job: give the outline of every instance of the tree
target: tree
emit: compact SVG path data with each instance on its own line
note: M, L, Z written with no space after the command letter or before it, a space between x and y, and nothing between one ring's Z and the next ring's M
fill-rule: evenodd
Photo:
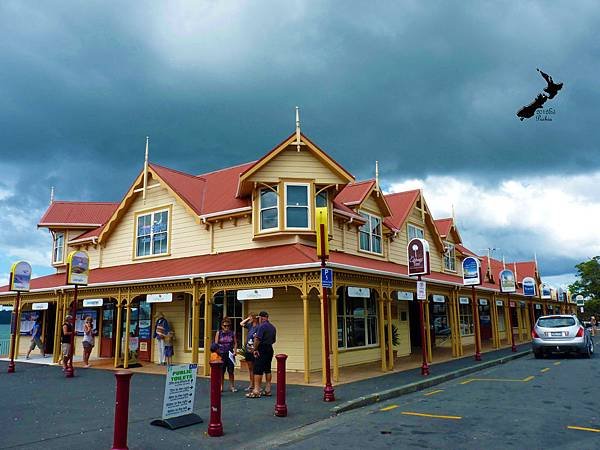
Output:
M596 256L588 261L583 262L576 265L578 280L569 286L569 290L573 296L580 294L586 297L592 297L596 299L600 299L600 256Z

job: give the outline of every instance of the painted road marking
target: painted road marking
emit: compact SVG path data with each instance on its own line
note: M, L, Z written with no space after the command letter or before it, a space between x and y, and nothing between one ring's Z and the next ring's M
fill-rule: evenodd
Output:
M549 368L543 368L545 369L541 369L540 373L541 372L543 373L548 371L551 369Z
M404 412L400 413L404 415L409 415L422 417L435 418L443 419L458 420L462 419L462 417L460 416L454 416L438 415L422 413L404 411Z
M557 366L561 364L561 362L559 361L552 364L556 366Z
M441 389L439 390L435 390L424 394L424 396L428 396L433 395L437 393L439 393L445 391Z
M399 405L394 405L396 404L392 405L379 409L381 410L379 411L387 411L392 410L399 407Z
M474 378L466 380L460 383L461 385L465 385L475 381L482 381L503 382L528 382L534 379L536 377L532 376L529 376L523 379L507 379L485 378Z
M568 429L578 430L582 431L595 432L600 433L600 429L589 428L585 427L571 426L567 426Z

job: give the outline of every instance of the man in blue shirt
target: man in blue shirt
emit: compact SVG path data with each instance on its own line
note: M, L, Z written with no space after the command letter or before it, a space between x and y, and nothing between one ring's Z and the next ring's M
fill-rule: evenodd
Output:
M254 390L245 396L251 398L258 398L262 395L267 396L271 396L271 380L272 382L271 366L273 355L273 345L276 341L276 329L269 320L269 314L265 311L259 312L260 324L256 332L254 340L254 356L255 360L254 365ZM261 393L261 388L263 373L265 376L265 390Z
M35 323L31 332L32 334L31 343L25 359L30 359L30 353L35 349L36 345L42 353L43 357L46 357L44 348L43 344L41 340L42 326L42 322L41 317L38 317L35 322Z

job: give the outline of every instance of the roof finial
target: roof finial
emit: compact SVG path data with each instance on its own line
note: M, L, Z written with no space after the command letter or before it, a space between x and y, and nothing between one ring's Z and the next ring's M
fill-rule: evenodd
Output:
M513 262L514 274L515 280L518 284L518 276L516 262Z
M300 149L300 138L301 132L300 123L299 106L296 106L296 140L297 150L299 153Z
M376 186L379 190L379 171L378 162L376 159L375 164L375 176Z
M502 257L503 269L506 269L506 266L504 254Z
M54 201L54 197L55 191L54 186L51 187L50 200L50 205L52 205Z
M149 138L150 137L146 136L145 158L144 164L143 185L143 199L145 203L146 197L147 183L148 165L149 143Z
M451 205L452 209L452 217L451 215L453 223L455 222L455 209L454 204Z

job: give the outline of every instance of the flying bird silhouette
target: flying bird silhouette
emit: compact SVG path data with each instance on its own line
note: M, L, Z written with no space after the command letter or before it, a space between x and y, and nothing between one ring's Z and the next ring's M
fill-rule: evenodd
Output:
M540 93L533 102L528 105L521 108L517 113L517 115L522 122L526 118L530 118L534 115L536 110L542 107L549 97L546 96Z
M541 75L547 83L547 87L544 90L544 92L548 93L548 99L553 99L562 88L564 83L554 83L552 77L542 71L538 68L537 70Z

